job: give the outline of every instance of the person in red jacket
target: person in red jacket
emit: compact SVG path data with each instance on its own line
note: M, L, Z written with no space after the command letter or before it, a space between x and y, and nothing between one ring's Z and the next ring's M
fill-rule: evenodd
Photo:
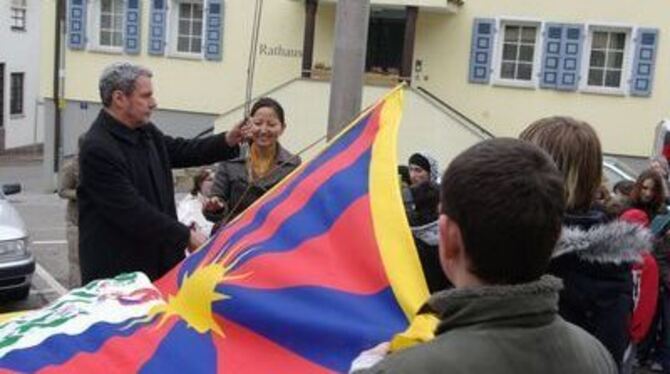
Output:
M622 373L632 373L632 362L634 361L637 345L643 341L649 331L653 321L657 304L659 288L659 268L653 256L649 250L642 253L642 261L633 265L632 269L634 285L633 293L634 301L634 308L632 316L630 329L631 339L631 344L628 348ZM639 224L645 227L649 227L649 217L643 210L637 209L629 209L620 216L620 220Z

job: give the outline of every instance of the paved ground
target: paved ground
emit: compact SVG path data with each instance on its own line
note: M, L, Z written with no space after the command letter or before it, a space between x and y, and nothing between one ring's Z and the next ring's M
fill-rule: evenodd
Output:
M20 302L5 303L0 306L0 313L21 310L38 308L55 299L63 293L67 278L67 247L65 239L65 225L64 221L65 201L61 199L54 193L49 194L44 192L41 160L28 157L16 157L12 159L0 158L0 183L22 183L23 191L19 194L7 197L22 217L28 229L30 237L30 248L37 260L38 268L34 276L30 295L27 300Z

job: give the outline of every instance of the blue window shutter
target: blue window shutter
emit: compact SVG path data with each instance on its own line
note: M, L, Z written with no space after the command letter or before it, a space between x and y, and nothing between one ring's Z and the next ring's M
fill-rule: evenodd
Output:
M585 29L583 25L567 24L563 24L563 35L560 55L559 77L556 88L560 90L573 91L577 90L579 82L582 50Z
M84 49L86 44L86 20L87 0L69 0L68 3L67 15L68 19L67 26L68 24L68 44L71 49L80 50Z
M222 44L224 12L224 5L221 0L209 0L206 11L205 40L205 58L208 60L216 60L220 61L222 58Z
M652 86L658 42L659 33L658 29L641 28L637 30L634 60L632 67L630 86L630 94L634 96L651 96Z
M561 58L561 50L563 35L563 25L555 23L546 23L545 28L543 42L543 46L542 63L540 71L540 87L545 88L557 88L560 74Z
M140 0L127 0L126 5L124 39L124 49L127 54L138 54L140 50L140 33L141 11Z
M149 33L149 41L148 52L152 55L162 55L165 53L166 37L166 26L167 8L166 4L168 0L150 0L151 2Z
M495 34L495 19L475 18L473 28L470 60L469 77L469 81L473 83L481 83L485 84L489 83L491 73L492 55L493 46Z

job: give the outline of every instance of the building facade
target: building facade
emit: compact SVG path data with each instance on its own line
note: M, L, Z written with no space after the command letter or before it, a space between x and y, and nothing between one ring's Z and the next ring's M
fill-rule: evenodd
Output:
M539 1L510 0L503 2L480 0L372 0L368 37L364 104L369 104L388 87L404 79L410 83L400 139L401 161L414 150L430 150L445 165L454 154L487 136L515 136L532 121L549 115L570 115L590 122L597 129L607 153L644 157L650 154L655 124L669 116L666 104L670 98L669 75L663 67L670 59L670 49L665 37L670 31L663 17L670 12L670 4L660 0L646 0L642 6L651 11L639 12L624 4L605 4L595 0ZM255 1L241 0L67 0L67 30L64 57L63 154L74 153L77 135L89 126L100 108L96 81L105 65L124 59L152 68L159 107L154 120L166 132L183 136L194 136L214 125L219 132L243 116L250 61L254 61L252 97L268 94L278 98L286 107L289 126L283 140L295 152L326 133L329 80L334 48L336 0L269 0L262 3L260 28L254 31ZM52 27L55 0L44 1L45 29ZM51 80L44 79L41 94L50 98ZM42 59L43 76L50 77L48 57ZM48 38L43 38L43 52L49 53ZM258 39L255 53L250 53L251 41ZM45 122L49 123L51 114L45 110Z
M39 98L40 60L39 38L41 34L40 25L41 5L39 0L9 0L0 2L0 57L0 151L42 143L43 130L37 116L38 106L42 104Z

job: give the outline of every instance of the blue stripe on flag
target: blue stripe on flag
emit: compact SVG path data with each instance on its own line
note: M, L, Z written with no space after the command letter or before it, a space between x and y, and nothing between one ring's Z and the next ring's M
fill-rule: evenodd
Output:
M201 334L192 328L187 326L184 321L179 321L171 330L169 334L163 339L151 359L145 363L139 372L146 373L215 373L217 370L217 353L210 332Z
M270 290L224 285L217 288L218 292L231 296L231 298L214 304L213 311L263 336L305 358L338 372L347 372L352 361L362 350L370 348L382 341L388 341L393 335L405 329L407 325L406 317L398 305L392 290L388 287L375 294L367 295L352 294L319 287L299 287Z

